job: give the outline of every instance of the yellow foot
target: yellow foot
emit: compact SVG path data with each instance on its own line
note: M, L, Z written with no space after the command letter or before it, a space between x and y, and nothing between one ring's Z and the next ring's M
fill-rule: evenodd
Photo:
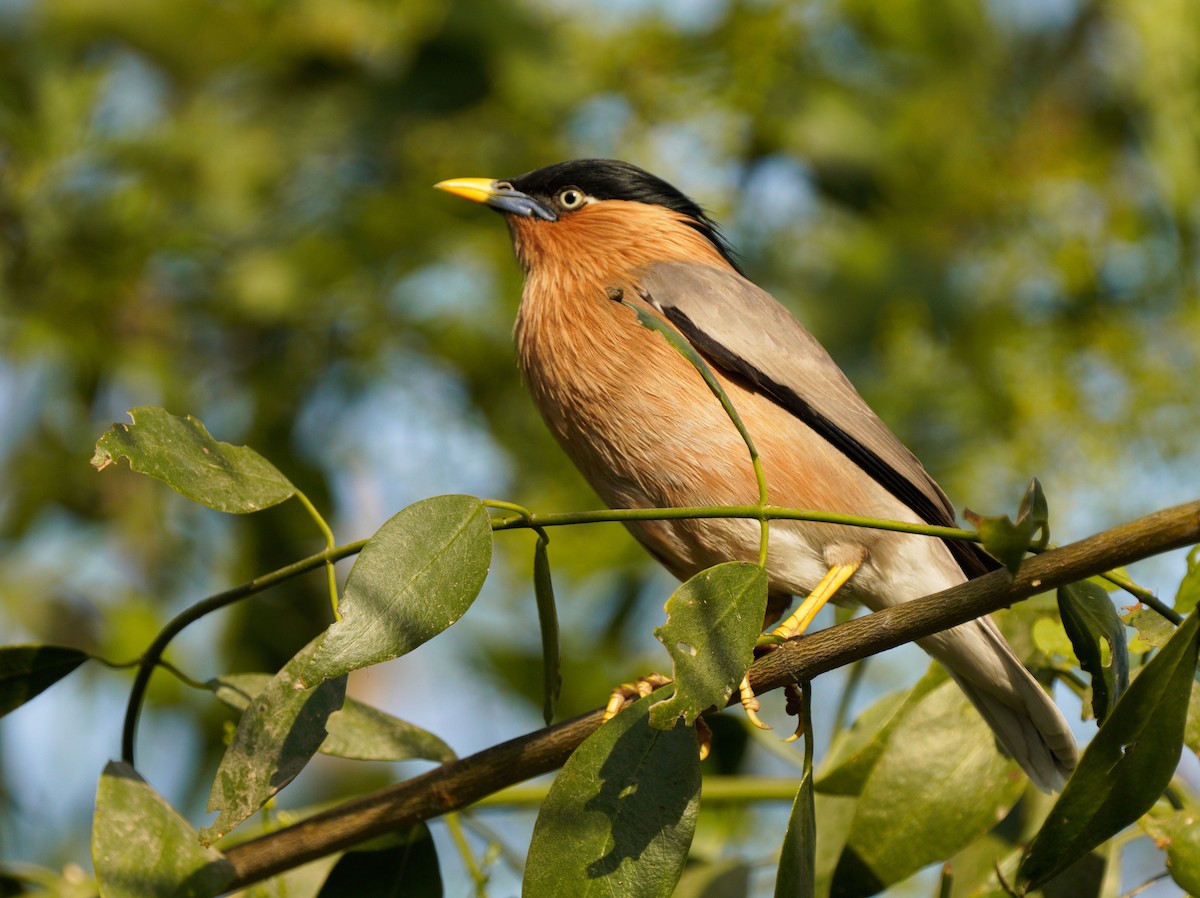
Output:
M627 705L638 699L649 695L658 688L671 682L670 678L657 673L652 673L631 683L622 684L613 690L606 706L602 720L606 722L614 717Z
M833 565L818 585L789 617L770 634L787 640L805 631L820 610L824 606L861 566L861 561L849 564Z

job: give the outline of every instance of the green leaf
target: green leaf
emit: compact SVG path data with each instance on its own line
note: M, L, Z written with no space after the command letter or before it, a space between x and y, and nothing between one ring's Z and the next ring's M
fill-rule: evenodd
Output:
M289 661L265 686L242 715L233 738L220 763L208 803L207 811L220 811L218 819L200 834L206 845L218 839L259 808L297 775L327 738L326 721L343 704L346 684L344 677L328 681L313 689L303 690L294 687L297 677L319 646L322 637L318 636Z
M0 716L5 715L33 698L52 685L72 672L91 656L87 653L73 648L51 645L15 645L0 647Z
M753 648L762 628L767 598L767 577L761 565L741 562L727 562L700 572L681 585L666 603L668 622L653 632L672 656L674 692L670 697L654 704L650 712L650 725L662 729L671 728L680 716L690 725L701 712L711 707L722 708L739 685L753 660Z
M483 584L491 562L492 534L489 516L481 500L459 494L431 498L408 506L385 523L363 548L349 574L339 608L343 618L331 626L313 658L300 675L300 683L310 686L364 667L404 655L455 623L472 604Z
M405 834L389 834L346 853L340 858L324 882L316 898L395 898L402 895L406 898L441 898L443 890L436 850L428 829L424 824L414 827Z
M666 731L649 726L650 697L643 698L621 712L581 744L562 769L540 810L529 850L524 880L523 898L606 898L613 895L643 898L670 896L683 870L698 814L701 782L698 751L694 729L681 725Z
M133 424L117 424L99 439L91 463L99 471L125 457L133 470L161 480L189 499L227 513L250 513L278 504L294 495L297 490L277 468L252 449L216 441L200 421L190 416L177 417L160 408L147 406L132 409L129 414Z
M549 725L553 719L555 706L561 691L561 675L559 627L548 553L548 538L543 530L538 536L535 548L533 576L542 647L544 700L543 715L545 723Z
M1189 699L1187 717L1185 725L1184 738L1185 745L1195 754L1200 755L1200 684L1193 683Z
M1174 609L1181 614L1189 614L1200 602L1200 544L1190 550L1187 556L1187 569L1176 594L1174 605Z
M1131 683L1083 753L1078 766L1033 841L1017 875L1029 886L1038 886L1149 811L1168 784L1179 761L1198 648L1199 617L1193 611L1170 640Z
M327 736L318 750L324 754L358 760L394 761L420 759L442 762L453 760L456 756L450 747L434 734L364 703L347 698L340 709L333 712L326 722ZM261 673L241 673L222 676L207 683L218 699L235 710L244 711L272 679L272 675Z
M1014 523L1008 516L981 516L969 510L964 511L964 517L975 527L981 538L983 549L1001 562L1012 574L1017 571L1029 548L1042 549L1049 543L1048 506L1039 481L1033 477L1019 506L1017 518Z
M1093 715L1101 723L1129 684L1129 667L1125 629L1108 594L1096 584L1087 581L1069 584L1058 589L1057 596L1062 622L1082 667L1091 677Z
M750 894L750 878L754 868L748 862L735 860L713 862L689 862L671 898L747 898Z
M1176 632L1176 626L1154 610L1138 605L1130 609L1121 619L1127 625L1137 630L1137 635L1129 641L1128 652L1136 654L1141 654L1166 645Z
M816 862L816 818L812 771L805 770L793 804L782 848L774 892L775 898L812 898L815 894ZM811 734L806 734L805 739L812 739Z
M1179 811L1162 822L1167 838L1167 868L1175 882L1190 895L1200 894L1200 822L1193 811Z
M207 898L221 894L236 871L220 852L202 846L190 824L144 781L130 765L113 761L107 765L99 783L92 837L92 857L97 876L101 898Z
M871 770L885 747L893 729L909 707L946 680L947 676L941 666L933 665L927 674L910 689L887 694L861 714L851 727L838 733L834 738L823 760L821 773L816 777L815 788L825 794L859 795Z
M1025 784L1014 763L1000 755L990 729L954 682L947 680L905 708L864 785L847 842L835 873L830 895L844 898L873 895L884 887L904 879L926 865L946 859L992 828L1009 810L1022 793Z

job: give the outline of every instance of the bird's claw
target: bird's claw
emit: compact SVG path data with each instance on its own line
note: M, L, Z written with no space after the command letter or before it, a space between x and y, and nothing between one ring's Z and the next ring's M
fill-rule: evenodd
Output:
M784 690L786 699L786 713L797 718L797 723L795 731L783 741L786 743L794 742L805 735L805 718L803 712L803 693L798 683L787 684Z
M748 720L757 728L765 730L773 729L768 725L762 722L757 713L761 708L761 704L754 692L746 674L739 685L739 694L741 703Z
M697 717L695 721L695 726L696 736L699 748L699 760L703 761L708 757L711 752L713 740L713 735L711 729L706 722L703 717Z
M651 673L630 683L625 683L613 689L608 701L601 722L608 722L627 705L638 699L649 695L657 689L672 682L670 678L658 673Z

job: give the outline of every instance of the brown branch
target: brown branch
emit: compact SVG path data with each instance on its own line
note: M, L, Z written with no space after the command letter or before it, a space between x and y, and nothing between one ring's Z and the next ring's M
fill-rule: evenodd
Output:
M1200 500L1151 515L1027 560L1014 577L1000 570L934 595L868 615L788 643L756 662L750 679L759 693L804 680L868 656L982 616L1037 594L1157 554L1200 541ZM252 883L375 837L464 807L503 788L560 767L578 745L600 725L601 709L498 745L406 781L350 801L294 825L230 848L225 854L237 873L230 889Z

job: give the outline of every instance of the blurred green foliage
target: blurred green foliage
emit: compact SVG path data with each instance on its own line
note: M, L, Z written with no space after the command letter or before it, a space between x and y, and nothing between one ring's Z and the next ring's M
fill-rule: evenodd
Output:
M255 447L332 517L340 542L366 536L404 504L437 492L474 492L544 510L580 509L597 504L543 429L519 384L508 336L521 283L500 220L429 190L442 177L510 175L568 157L615 156L638 163L690 192L724 222L751 276L798 312L960 505L1005 510L1032 473L1046 485L1052 516L1075 535L1195 493L1200 376L1200 5L1181 0L892 2L747 0L586 2L558 0L171 0L0 1L0 453L6 472L0 497L0 618L7 641L65 642L117 659L135 656L171 613L205 595L320 549L309 519L289 507L228 521L126 471L95 473L87 463L95 439L136 404L200 417L218 439ZM595 704L605 682L637 670L631 651L652 646L635 602L651 572L633 543L613 526L556 533L550 550L565 617L565 713ZM234 670L275 670L327 622L323 581L319 576L223 615L218 630L172 657L196 677ZM528 547L512 538L487 601L514 629L476 651L475 666L498 674L490 687L539 698ZM216 713L160 676L155 699L184 708L211 767L220 744ZM11 740L3 742L7 777L14 777Z

